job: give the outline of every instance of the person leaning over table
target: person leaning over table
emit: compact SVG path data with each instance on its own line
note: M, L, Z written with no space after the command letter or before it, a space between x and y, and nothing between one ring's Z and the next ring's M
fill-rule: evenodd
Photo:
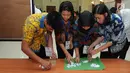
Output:
M22 51L32 59L36 61L41 64L44 68L48 70L49 69L51 69L51 63L48 61L44 60L44 58L48 58L45 53L45 47L50 47L52 50L52 58L56 58L56 56L53 49L52 37L51 34L54 29L55 29L54 27L57 21L61 20L60 14L58 12L54 11L46 15L41 14L43 13L37 14L33 14L27 17L26 22L25 20L25 24L23 28L23 34L22 47Z
M99 31L100 37L98 37L96 41L95 41L90 45L89 50L88 50L91 55L97 54L99 52L101 52L101 57L102 58L118 58L118 57L122 59L125 59L126 54L129 46L128 43L128 41L126 37L126 33L124 31L124 25L119 15L115 14L111 14L106 6L107 5L101 4L96 5L93 9L93 11L92 11L94 15L99 26ZM107 42L106 43L105 45L101 46L97 49L94 50L93 47L103 41ZM102 52L101 51L105 49L108 48L108 51L106 52Z
M84 48L84 46L88 46L92 44L91 43L95 40L98 35L97 31L96 33L95 21L94 17L92 13L86 10L84 11L80 14L79 13L78 25L74 25L73 28L74 37L73 41L73 45L75 49L76 55L76 61L79 62L80 58L85 57L89 56L86 54L88 53L85 53L83 52Z
M69 64L72 59L73 53L72 35L71 31L72 29L72 25L74 22L74 11L72 3L69 1L63 1L60 5L59 10L60 15L61 13L62 20L62 24L64 28L63 27L63 31L59 32L56 32L57 41L56 42L58 57L59 58L66 58Z

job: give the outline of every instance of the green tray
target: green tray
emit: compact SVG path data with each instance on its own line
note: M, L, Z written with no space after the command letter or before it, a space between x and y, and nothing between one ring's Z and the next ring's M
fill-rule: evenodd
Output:
M65 60L64 65L64 69L67 70L101 70L105 69L105 66L104 65L98 57L96 58L94 58L91 62L85 63L81 62L89 59L85 58L80 58L80 61L81 65L79 66L74 67L70 68L67 67L68 62L67 61L65 58L64 62ZM100 67L95 67L97 68L89 66L93 63L100 65Z

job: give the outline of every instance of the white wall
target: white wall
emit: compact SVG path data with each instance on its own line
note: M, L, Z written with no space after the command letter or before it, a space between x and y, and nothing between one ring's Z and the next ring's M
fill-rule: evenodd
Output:
M103 0L105 4L108 8L109 10L111 7L115 7L115 0ZM94 1L95 4L100 4L100 0L91 0Z
M21 50L21 41L16 42L6 41L0 41L0 58L28 58Z
M80 0L81 2L81 12L84 12L82 11L87 10L92 11L92 3L91 5L92 0Z
M37 8L42 8L43 11L46 11L46 6L56 6L56 11L59 11L59 7L62 2L65 1L71 1L74 7L74 10L77 11L79 10L79 6L81 6L81 9L82 11L87 10L91 11L92 9L92 3L91 5L92 0L34 0L35 4L36 4Z
M42 0L34 0L34 5L35 3L36 7L40 9L41 7L42 9Z
M125 4L125 8L129 8L130 10L130 0L123 0L121 1Z
M56 6L56 11L59 11L59 7L61 3L61 2L66 1L71 1L74 7L74 10L77 11L79 7L78 4L80 0L34 0L35 4L37 7L38 8L42 8L43 11L46 11L46 6Z
M111 1L113 2L106 2L105 4L108 8L109 9L113 7L115 7L115 1Z

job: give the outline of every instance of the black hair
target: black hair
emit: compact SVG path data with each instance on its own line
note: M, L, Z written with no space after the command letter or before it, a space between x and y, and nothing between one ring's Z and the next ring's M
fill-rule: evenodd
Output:
M117 12L117 8L116 7L112 7L110 10L111 13L116 13Z
M55 11L51 11L53 12L48 13L47 18L46 16L47 22L54 30L59 29L63 27L62 25L63 25L62 23L62 19L60 13L59 13Z
M109 10L105 4L100 4L96 5L93 9L92 12L95 16L95 14L100 14L104 15L105 17L104 23L102 24L106 24L110 23L111 19L111 14ZM106 16L103 14L107 13L107 16Z
M69 20L70 20L72 25L74 22L74 9L72 3L69 1L63 1L60 5L59 12L62 13L62 11L68 10L67 11L71 12L71 16Z
M78 17L79 13L78 11L74 11L74 12Z
M84 11L79 15L78 24L82 26L88 26L93 27L93 26L95 23L95 19L92 13L86 10L87 11Z

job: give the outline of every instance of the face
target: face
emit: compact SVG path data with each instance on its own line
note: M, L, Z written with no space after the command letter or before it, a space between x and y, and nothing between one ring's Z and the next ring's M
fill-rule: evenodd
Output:
M105 16L102 14L95 14L96 21L101 24L103 24L105 19Z
M66 10L64 12L63 10L61 14L63 18L63 20L67 22L70 18L71 16L71 12Z
M53 28L48 24L44 25L46 26L47 31L52 32L53 30Z
M91 27L89 26L83 26L82 28L86 30L87 30Z
M53 30L53 28L48 24L46 18L44 21L45 26L47 30L47 31L52 32Z

